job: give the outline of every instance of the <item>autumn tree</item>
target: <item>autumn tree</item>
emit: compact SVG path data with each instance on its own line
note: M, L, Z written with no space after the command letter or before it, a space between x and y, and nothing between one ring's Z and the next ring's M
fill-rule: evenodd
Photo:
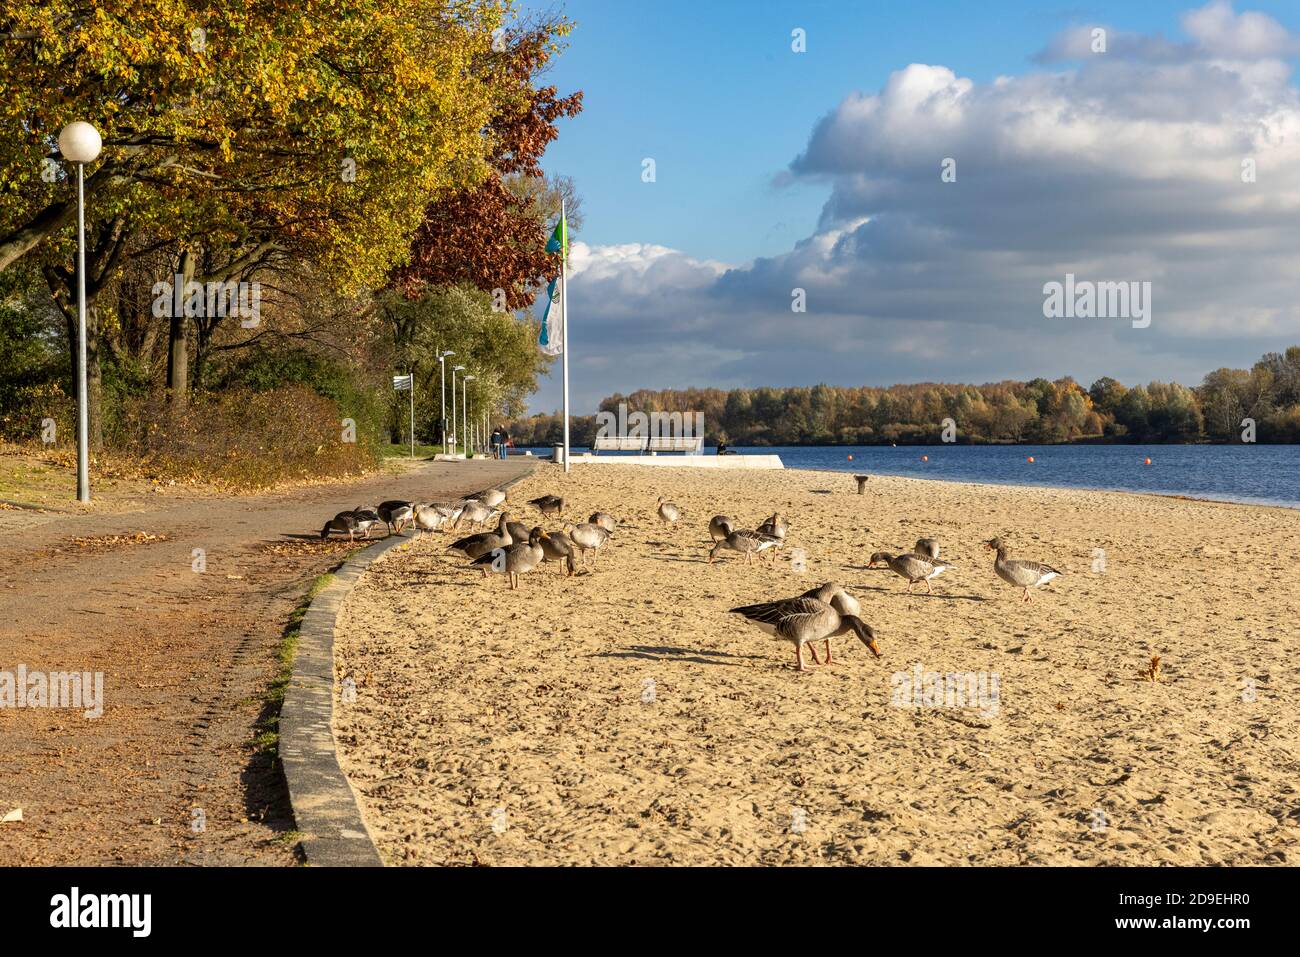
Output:
M429 204L410 249L409 261L392 271L392 284L412 298L428 288L466 283L487 291L500 290L505 298L496 304L512 311L531 306L537 289L556 275L556 258L545 251L548 222L558 217L560 202L564 198L571 232L580 227L581 215L572 182L563 178L547 180L539 166L543 153L558 134L555 123L561 118L574 116L581 110L582 92L561 96L553 85L537 86L537 79L559 47L558 38L568 33L568 23L554 19L499 34L496 54L485 67L496 83L510 91L489 123L491 172L482 180Z

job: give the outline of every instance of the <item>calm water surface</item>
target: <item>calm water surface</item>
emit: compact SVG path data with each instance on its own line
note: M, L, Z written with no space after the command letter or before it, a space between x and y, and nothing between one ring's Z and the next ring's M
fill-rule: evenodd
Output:
M894 447L781 447L736 449L739 454L778 454L787 468L882 474L966 482L1116 490L1190 496L1216 500L1300 507L1300 445L1163 445L973 446L942 445ZM550 448L533 450L538 455L550 455Z

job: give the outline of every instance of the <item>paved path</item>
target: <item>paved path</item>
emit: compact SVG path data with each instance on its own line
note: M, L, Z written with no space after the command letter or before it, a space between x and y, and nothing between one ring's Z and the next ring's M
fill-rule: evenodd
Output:
M104 710L97 719L70 709L0 709L0 816L21 806L24 822L0 824L0 863L294 864L292 818L279 768L252 745L267 689L279 670L279 646L289 618L314 576L338 564L348 549L342 544L326 549L317 538L322 523L337 511L390 498L430 500L464 494L509 480L532 468L531 461L421 462L406 473L248 497L173 499L146 512L59 516L21 531L8 529L0 540L0 695L8 672L103 672ZM206 571L194 571L194 550L203 548ZM140 534L159 538L127 542L110 538Z

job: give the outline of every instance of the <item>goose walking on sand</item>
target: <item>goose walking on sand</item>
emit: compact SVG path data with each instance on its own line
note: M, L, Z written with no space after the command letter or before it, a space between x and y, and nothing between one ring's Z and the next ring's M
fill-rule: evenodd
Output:
M537 507L543 516L550 517L556 517L561 516L567 502L561 497L550 495L544 495L529 501L528 503Z
M771 636L789 641L794 645L798 671L808 671L803 656L803 647L807 643L815 664L821 664L811 643L824 640L827 662L832 663L830 638L844 634L854 633L878 659L881 655L874 630L857 616L840 614L831 604L814 597L800 597L733 608L730 612L739 614Z
M324 540L329 538L332 531L347 532L350 541L353 540L357 527L356 520L353 511L345 511L336 514L333 518L326 522L320 533L320 538Z
M661 496L657 501L657 513L660 519L666 523L673 524L677 522L682 516L682 510L675 504L666 500Z
M588 552L592 554L593 564L597 556L599 549L607 543L611 535L604 527L589 523L583 523L578 525L569 524L565 526L564 530L574 547L581 552L583 562L585 566Z
M508 575L511 590L518 588L521 575L537 568L544 559L544 551L541 542L543 531L538 525L532 529L527 541L496 548L477 558L472 564L481 567L486 575L492 573Z
M410 502L394 500L389 500L379 504L376 509L377 514L388 526L391 534L400 534L405 524L411 521L413 516L413 506Z
M1030 601L1030 588L1041 587L1063 573L1047 564L1030 560L1008 558L1009 548L999 537L985 542L985 547L996 552L994 569L997 576L1008 583L1023 589L1023 601Z
M915 544L913 553L921 557L933 561L939 558L940 546L936 539L929 538L919 538Z
M617 523L613 516L608 513L599 511L593 513L588 520L589 524L597 525L603 528L612 535L617 529Z
M893 572L908 580L908 592L910 593L914 585L921 581L925 582L928 594L933 592L931 580L954 566L928 560L912 553L896 555L881 551L872 556L872 565L878 559L884 561Z
M736 528L736 519L731 516L723 515L715 515L710 520L708 529L712 541L716 542L719 540L727 538Z
M732 531L727 537L715 542L709 553L708 563L713 564L720 550L731 550L744 554L748 564L753 565L753 555L770 550L775 554L775 549L781 544L778 539L755 531L742 529Z
M515 541L509 531L509 513L503 513L500 517L497 531L479 533L461 538L449 545L447 550L459 552L467 558L476 560L495 549L511 546Z

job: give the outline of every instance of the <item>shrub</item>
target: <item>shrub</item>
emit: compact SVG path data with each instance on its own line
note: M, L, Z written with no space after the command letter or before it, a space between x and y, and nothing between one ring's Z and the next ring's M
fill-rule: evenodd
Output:
M222 392L196 395L184 411L173 410L162 396L125 400L109 443L117 451L133 458L151 476L179 481L214 482L236 488L263 488L284 482L358 474L372 468L378 461L378 449L358 429L356 442L344 442L339 405L300 383L262 391L239 386Z

